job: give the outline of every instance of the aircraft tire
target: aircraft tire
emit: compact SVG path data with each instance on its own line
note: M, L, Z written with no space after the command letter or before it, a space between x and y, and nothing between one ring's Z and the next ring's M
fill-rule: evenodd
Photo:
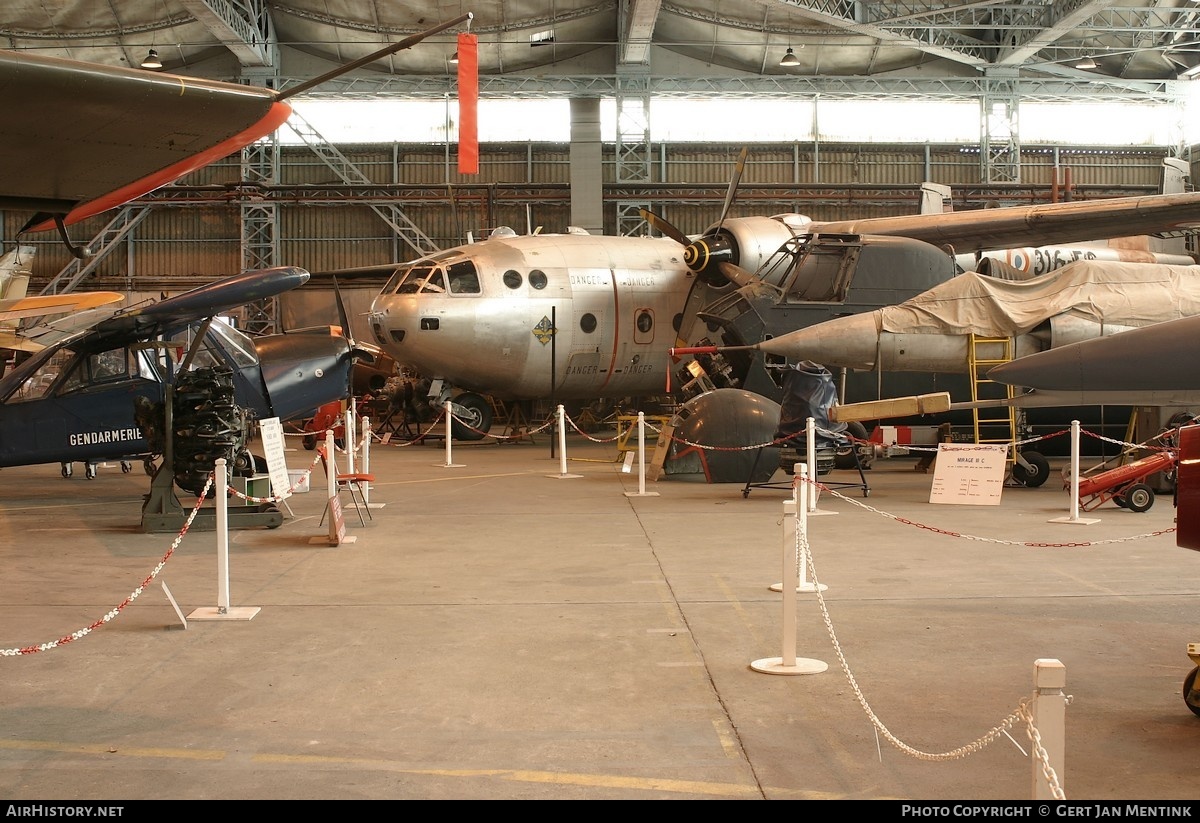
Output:
M1194 715L1200 716L1200 704L1193 697L1192 692L1195 682L1200 671L1200 666L1192 669L1186 677L1183 683L1183 695L1185 703Z
M850 421L847 425L847 433L853 440L846 446L838 447L835 457L835 467L839 469L856 469L858 465L855 460L853 451L860 448L860 444L868 440L869 435L864 424L859 421ZM863 468L867 467L867 461L863 460Z
M453 400L454 405L462 408L463 412L459 413L452 425L452 434L453 438L464 441L475 441L484 438L491 426L493 415L493 411L491 405L486 398L474 393L464 393Z
M1049 476L1049 462L1041 453L1033 451L1022 452L1022 457L1030 465L1027 467L1019 463L1014 465L1012 471L1013 479L1027 487L1039 487L1045 483Z
M1125 502L1125 507L1134 512L1145 512L1153 506L1155 495L1149 485L1142 483L1136 483L1126 488L1122 496Z

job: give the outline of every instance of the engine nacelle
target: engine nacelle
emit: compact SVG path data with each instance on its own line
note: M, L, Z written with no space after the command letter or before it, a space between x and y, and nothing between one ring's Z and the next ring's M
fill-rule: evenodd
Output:
M751 273L759 272L777 252L800 235L808 233L812 220L800 214L782 214L769 217L761 216L728 219L710 226L703 235L685 248L684 259L689 269L715 285L725 281L718 268L719 262L730 262Z

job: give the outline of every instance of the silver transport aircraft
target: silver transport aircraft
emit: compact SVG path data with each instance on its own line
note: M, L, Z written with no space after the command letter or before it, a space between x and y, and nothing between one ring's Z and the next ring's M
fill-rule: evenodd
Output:
M595 236L574 229L562 234L522 235L499 229L488 238L405 263L360 268L337 274L386 276L388 280L371 305L368 322L377 341L393 358L432 380L431 402L439 406L452 398L454 414L475 430L464 437L481 437L491 424L492 407L487 398L573 400L674 395L685 400L703 390L729 387L775 398L780 391L761 351L682 359L669 349L699 345L744 346L826 320L900 303L952 278L960 271L955 255L1181 230L1200 222L1200 191L1016 207L823 222L798 214L726 218L691 238L648 212L645 218L667 237ZM844 402L935 391L938 384L912 384L921 375L854 375L842 388Z

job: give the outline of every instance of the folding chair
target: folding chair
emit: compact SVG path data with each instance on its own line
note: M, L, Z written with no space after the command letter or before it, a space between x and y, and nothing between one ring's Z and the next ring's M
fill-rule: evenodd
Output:
M322 465L328 478L331 466L334 473L335 489L338 494L348 491L355 507L361 524L365 527L366 523L363 514L364 509L368 517L373 518L366 500L364 486L374 481L375 477L373 473L360 472L346 473L337 472L336 459L328 460L324 444L320 444L317 448L321 458ZM323 525L325 514L330 510L327 502L319 525Z

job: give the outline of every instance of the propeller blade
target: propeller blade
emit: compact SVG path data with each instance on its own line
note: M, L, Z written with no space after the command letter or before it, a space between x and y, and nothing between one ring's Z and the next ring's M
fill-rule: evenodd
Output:
M719 226L722 225L727 216L734 199L740 180L744 170L748 155L748 146L744 146L737 161L734 174L730 182L718 223Z
M760 282L760 278L743 268L731 262L725 261L721 261L718 265L719 271L731 282L740 287L748 285L752 283Z
M353 332L345 305L339 287L336 276L332 278L335 295L335 299L339 317L339 321L342 327L343 333L352 349L355 343Z
M666 236L685 246L690 244L690 239L675 227L663 218L645 209L639 209L639 213L642 218L654 228Z

